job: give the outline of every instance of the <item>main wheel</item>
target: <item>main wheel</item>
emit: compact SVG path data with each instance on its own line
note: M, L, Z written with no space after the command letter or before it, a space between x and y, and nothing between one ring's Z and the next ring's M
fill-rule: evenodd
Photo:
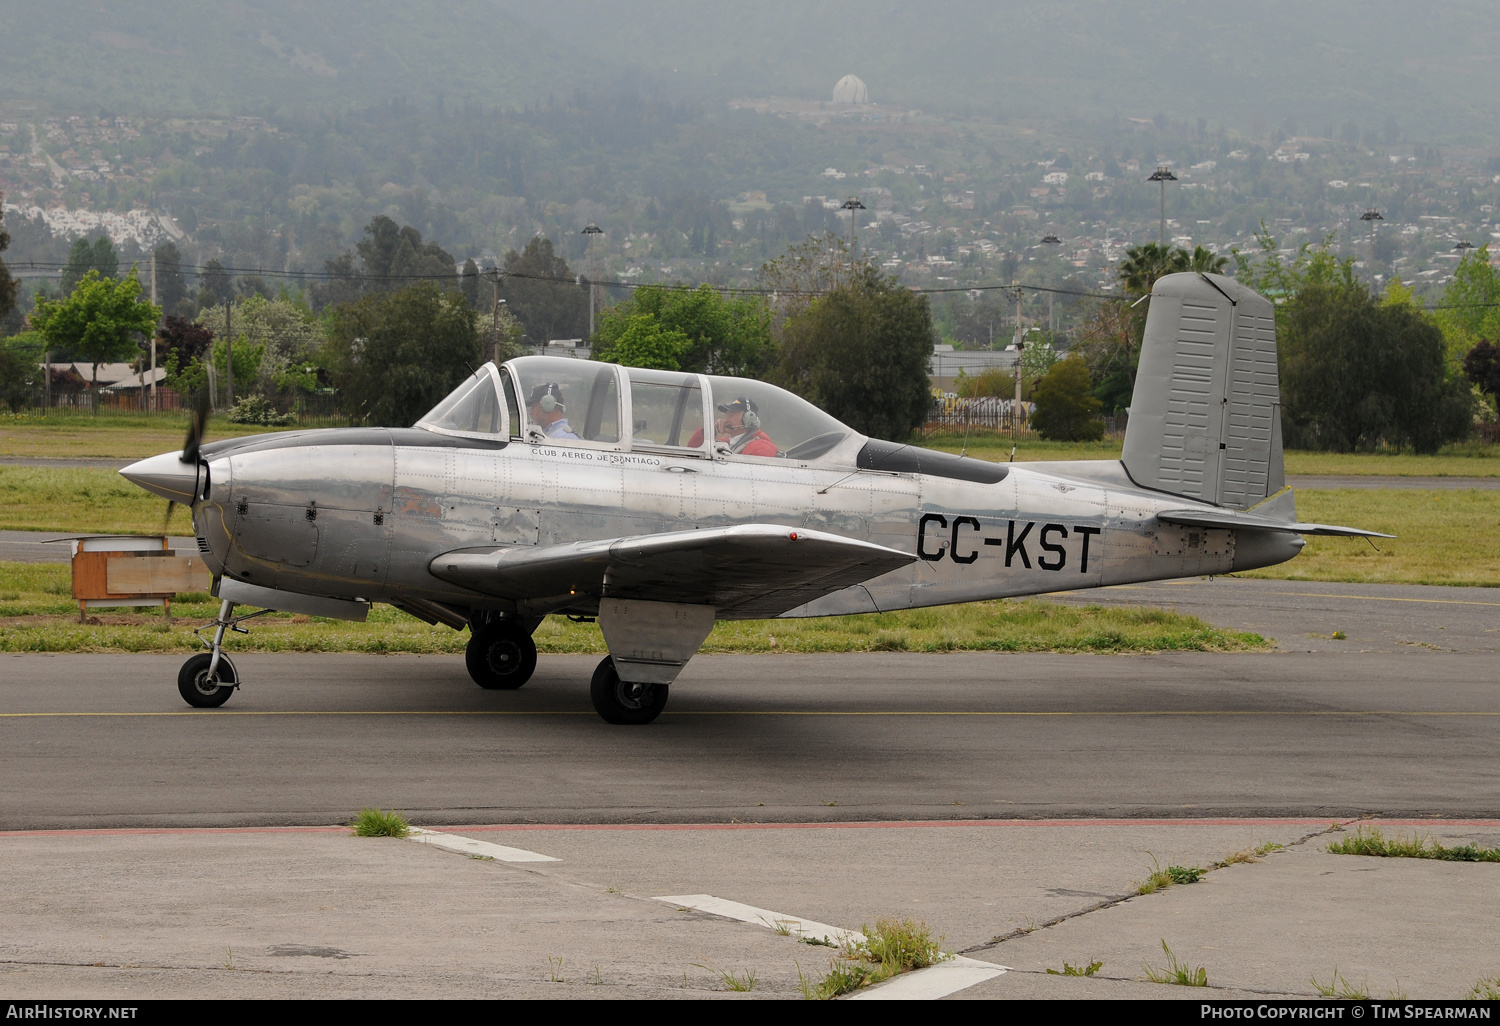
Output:
M536 644L521 623L511 620L498 620L487 624L472 635L466 650L466 666L473 680L482 688L493 690L509 690L521 687L534 673L537 661Z
M189 705L201 708L211 708L223 705L233 693L238 682L236 669L227 656L221 655L213 676L209 677L209 667L212 660L212 653L200 653L192 657L184 663L179 672L178 685L180 694Z
M621 680L611 657L606 656L596 669L591 682L591 699L596 710L606 722L619 725L643 725L656 719L667 703L669 688L668 684L648 684Z

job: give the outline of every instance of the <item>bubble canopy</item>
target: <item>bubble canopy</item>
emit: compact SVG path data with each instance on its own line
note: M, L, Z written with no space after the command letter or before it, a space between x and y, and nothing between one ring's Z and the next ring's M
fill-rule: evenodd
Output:
M856 433L809 402L777 386L751 379L631 368L580 359L535 356L514 359L499 367L489 363L463 382L415 425L438 433L612 449L677 453L684 456L816 460Z

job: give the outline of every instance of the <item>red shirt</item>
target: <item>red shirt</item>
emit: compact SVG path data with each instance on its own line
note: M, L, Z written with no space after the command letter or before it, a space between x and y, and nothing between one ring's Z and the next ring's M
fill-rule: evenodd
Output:
M749 440L736 450L741 454L769 457L774 457L779 454L779 450L773 441L763 431L757 430L751 436ZM688 443L689 447L701 447L703 440L703 431L700 427L691 437Z

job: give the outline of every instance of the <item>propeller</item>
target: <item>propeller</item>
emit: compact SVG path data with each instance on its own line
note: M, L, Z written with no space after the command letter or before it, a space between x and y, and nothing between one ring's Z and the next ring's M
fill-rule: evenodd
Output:
M199 461L201 444L210 415L209 397L206 390L200 390L197 402L192 412L188 432L185 439L180 457L181 463L196 467ZM166 533L176 507L175 501L169 500L163 524L163 533Z

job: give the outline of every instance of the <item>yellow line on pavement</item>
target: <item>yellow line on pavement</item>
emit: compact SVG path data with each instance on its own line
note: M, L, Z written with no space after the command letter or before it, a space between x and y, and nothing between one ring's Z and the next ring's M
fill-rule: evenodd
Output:
M905 710L673 710L663 714L670 716L798 716L821 717L1225 717L1376 717L1500 717L1500 711L1376 710L1132 710L1081 711L1065 710L1020 711L952 710L945 711ZM0 714L0 719L61 718L173 718L206 716L245 717L304 716L308 717L417 716L483 717L488 716L596 716L592 710L279 710L255 711L213 710L185 710L178 712L37 712Z

